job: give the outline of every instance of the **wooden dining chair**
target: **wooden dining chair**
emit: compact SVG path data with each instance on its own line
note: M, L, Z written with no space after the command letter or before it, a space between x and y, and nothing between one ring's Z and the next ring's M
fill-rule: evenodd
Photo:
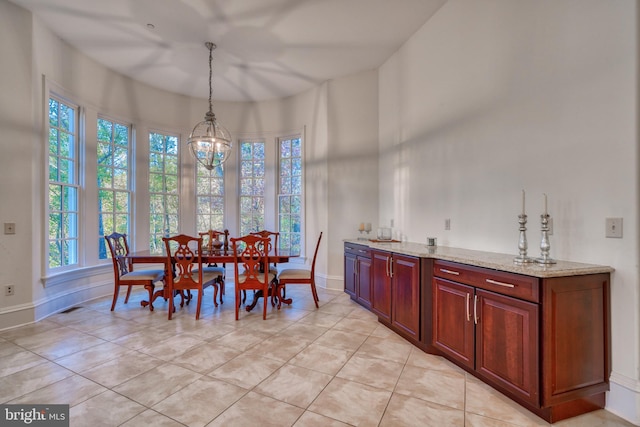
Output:
M282 301L287 304L292 304L292 299L285 299L285 295L284 290L287 284L306 284L310 285L316 308L319 307L318 303L319 299L317 294L315 282L315 267L318 251L323 233L321 232L318 238L311 265L311 269L284 268L279 271L277 277L278 310L280 309Z
M216 249L228 249L229 241L228 242L229 234L228 228L223 231L214 230L210 230L202 232L199 232L199 236L203 238L203 249L207 251L212 252Z
M129 252L129 248L126 234L115 232L104 237L108 245L113 264L114 274L114 293L111 308L113 312L119 295L120 286L126 286L128 287L124 303L128 303L132 287L135 286L143 286L148 291L149 297L148 304L145 300L140 303L143 306L149 305L150 312L154 310L153 303L153 296L156 282L164 281L165 277L164 270L133 270L133 265L128 258Z
M167 261L172 267L174 272L173 277L169 277L167 280L170 295L169 302L168 319L171 320L174 309L174 298L176 293L180 293L181 299L180 307L184 306L185 297L184 296L185 291L189 292L192 290L198 291L198 296L196 312L196 319L199 319L204 289L211 285L214 289L213 303L217 306L216 298L218 291L218 274L204 271L202 264L202 238L181 234L173 237L163 237L167 257ZM188 304L191 298L190 292L186 299Z
M228 242L229 234L228 228L223 231L211 230L203 232L199 232L199 236L203 238L203 250L209 253L214 253L228 250L229 240ZM226 275L226 264L222 263L219 267L217 263L211 263L203 267L205 272L218 274L217 281L220 287L219 298L221 303L223 303L223 297L226 293L225 285Z
M262 231L253 232L249 234L260 236L264 238L268 238L269 240L269 251L273 250L277 251L278 248L279 232L274 232L266 230L260 230Z
M249 234L260 236L268 239L268 244L265 250L268 253L273 253L277 254L278 248L279 232L274 232L266 230L260 230L262 231L253 232ZM277 275L277 265L278 264L274 263L269 266L270 271L276 275Z
M263 303L263 319L266 319L267 300L269 296L269 289L272 285L271 283L275 278L275 274L264 267L268 262L268 253L269 239L256 235L251 234L242 237L230 239L232 250L235 255L234 267L235 289L236 306L235 308L236 320L239 320L240 292L243 291L252 290L258 292L262 291ZM256 293L255 298L259 297Z

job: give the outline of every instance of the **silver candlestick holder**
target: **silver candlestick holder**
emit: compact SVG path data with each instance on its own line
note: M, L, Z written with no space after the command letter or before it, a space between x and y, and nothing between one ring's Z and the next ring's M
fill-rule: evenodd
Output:
M514 263L519 264L524 264L533 263L534 259L528 256L527 255L528 243L527 245L526 231L527 215L523 213L523 214L518 215L519 220L518 221L520 225L519 228L519 241L518 245L519 251L519 255L514 258Z
M540 242L541 257L535 259L535 263L546 265L551 264L555 264L557 260L550 258L549 254L550 250L549 233L549 221L550 215L546 214L541 214L541 244Z

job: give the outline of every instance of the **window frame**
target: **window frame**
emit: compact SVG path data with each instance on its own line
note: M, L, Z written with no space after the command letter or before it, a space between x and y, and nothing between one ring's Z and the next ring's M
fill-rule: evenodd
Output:
M44 251L43 264L46 277L52 275L76 270L83 267L85 259L83 253L86 245L84 233L83 213L84 193L83 185L84 179L84 170L81 166L85 160L85 147L84 122L85 118L84 109L76 102L57 91L46 87L45 92L44 137L44 161L46 165L44 180L44 231ZM51 257L50 244L59 238L51 240L50 216L52 211L50 201L51 194L50 185L58 185L62 187L75 189L76 207L75 233L76 249L75 262L51 267ZM51 122L51 110L50 106L51 100L70 108L74 110L75 129L73 146L74 156L67 158L73 160L73 174L75 178L72 183L51 180L50 161L50 153L51 147L50 138L52 129ZM61 215L66 210L61 207ZM59 151L55 158L60 158Z
M149 129L147 134L149 143L148 141L149 162L147 163L148 169L148 186L147 184L149 199L149 236L148 247L151 252L155 253L163 249L161 237L173 234L179 234L181 227L180 221L181 219L181 206L182 198L180 194L181 190L181 175L182 171L181 162L181 139L180 134L163 130ZM160 153L152 150L152 134L162 135L164 139L169 138L175 138L176 156L176 178L175 197L177 198L176 227L175 232L170 229L166 230L162 236L152 231L154 223L153 217L154 213L152 207L153 199L154 195L162 195L165 199L172 193L151 191L152 175L157 174L152 171L151 162L153 153ZM163 159L163 175L163 183L166 183L166 163ZM155 252L152 243L155 239L159 247ZM164 147L163 156L167 156L166 145ZM168 215L164 211L163 215ZM156 239L157 235L161 239Z
M194 174L195 198L194 220L196 232L204 232L210 229L222 231L227 227L227 218L229 214L227 211L227 204L226 200L227 196L227 169L224 163L218 166L211 171L207 171L201 163L195 160ZM208 173L207 180L221 179L221 186L222 194L218 195L212 195L211 191L206 194L198 192L200 184L199 180L201 176L199 172ZM222 224L218 227L213 225L212 217L218 215L211 212L211 197L219 197L222 201ZM200 197L209 197L209 212L202 214L200 212ZM207 223L210 225L204 229L200 229L200 216L207 216L208 218ZM213 171L219 166L222 170L221 177L212 177ZM210 180L208 184L212 184ZM211 189L211 185L208 187Z
M98 249L97 258L98 262L110 259L110 254L106 242L103 237L106 234L110 234L115 231L131 235L133 217L134 195L133 186L135 169L131 159L134 159L134 135L133 124L120 120L114 119L103 114L98 113L96 123L96 182L97 204L96 209L98 225L97 233L98 241ZM120 126L125 127L127 131L126 162L127 182L124 190L113 185L114 176L111 174L112 182L112 187L100 187L98 183L99 171L100 167L99 160L100 144L106 142L99 139L98 134L100 120L108 121L114 126ZM100 192L103 191L126 193L127 197L127 212L126 210L127 223L126 230L119 230L115 225L117 222L114 217L119 214L115 210L115 193L114 196L114 210L108 213L113 215L114 225L114 229L106 231L103 229L102 235L99 231L101 215L106 212L99 209L100 197ZM106 258L100 258L100 249L102 246L106 251ZM114 146L114 131L112 128L112 134L109 144ZM111 170L124 168L116 168L113 164L108 166Z
M277 150L277 163L276 204L276 213L277 229L281 234L280 242L284 242L281 227L281 217L282 215L280 201L282 197L293 197L294 193L285 194L281 193L283 176L282 171L282 142L288 140L292 141L298 139L300 142L300 178L301 182L300 189L300 193L295 195L300 196L300 210L299 215L300 229L297 233L299 236L299 245L300 255L305 254L305 244L306 240L305 235L305 174L306 168L305 159L304 140L302 132L298 133L287 134L276 138ZM293 216L289 212L288 216ZM289 230L288 233L294 233Z
M269 215L267 211L268 203L267 199L268 195L269 165L269 155L268 138L260 137L244 137L238 139L238 154L237 177L238 187L237 191L238 199L238 232L240 236L253 232L268 228L268 219ZM250 231L244 232L242 222L243 216L242 203L243 197L250 197L242 194L242 181L243 177L242 168L242 145L246 143L257 144L262 143L264 150L264 174L262 178L264 181L264 189L262 195L263 212L262 225L257 227L253 227ZM251 179L255 179L253 173ZM251 197L255 197L252 193Z

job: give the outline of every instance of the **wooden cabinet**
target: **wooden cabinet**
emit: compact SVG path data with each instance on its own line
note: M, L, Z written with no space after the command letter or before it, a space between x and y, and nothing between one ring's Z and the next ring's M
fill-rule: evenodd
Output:
M604 406L604 391L608 390L609 364L608 307L609 273L542 279L445 261L435 260L433 264L432 293L432 333L433 347L447 357L528 408L550 423Z
M356 285L357 259L357 255L353 253L349 252L345 250L344 259L344 284L345 292L350 295L352 299L356 299ZM347 248L345 245L345 249Z
M420 306L421 289L420 274L420 262L419 258L412 257L394 254L392 266L392 294L391 298L392 302L392 319L391 324L414 340L419 340L420 336L420 317L421 313Z
M372 311L378 315L380 319L405 336L415 341L419 341L420 337L420 259L418 258L385 251L372 250Z
M433 344L435 348L464 365L472 369L475 367L474 353L475 343L475 327L472 321L470 308L475 288L435 277L433 283Z
M539 383L537 377L539 366L537 351L538 333L538 305L437 277L434 277L433 341L436 348L461 364L494 383L499 383L533 404L538 402Z
M476 289L477 312L475 318L476 323L475 368L479 375L492 383L497 384L535 405L539 405L539 353L539 305L487 291Z
M371 305L371 259L368 250L366 255L358 255L357 260L357 274L356 287L357 301L362 305L370 309Z
M373 248L345 242L345 291L355 300L375 313L381 322L426 352L442 355L511 398L550 423L604 407L611 372L610 349L610 267L563 262L563 266L544 268L537 266L513 267L513 256L450 248L443 252L449 259L466 260L470 263L449 261L438 258L437 253L425 250L424 245L408 244L389 246L377 245ZM501 269L486 268L478 265L500 265Z
M344 267L345 277L344 281L345 285L345 291L356 301L365 307L371 309L371 255L368 247L361 245L345 243Z
M392 253L375 250L372 253L372 304L371 309L381 319L391 324L391 283Z

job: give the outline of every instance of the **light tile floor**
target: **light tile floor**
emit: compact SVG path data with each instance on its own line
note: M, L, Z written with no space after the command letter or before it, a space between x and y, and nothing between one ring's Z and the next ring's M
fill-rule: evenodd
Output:
M269 307L267 321L262 319L262 300L251 314L241 309L240 320L235 322L233 287L229 282L224 305L214 308L211 289L206 290L200 320L195 320L195 304L177 310L172 321L167 320L167 302L157 301L154 313L138 305L145 292L135 292L126 306L122 295L114 312L110 312L110 296L86 303L68 312L55 315L34 324L0 332L0 403L61 403L70 405L71 426L290 426L456 426L476 427L543 426L548 424L445 359L422 352L377 322L377 318L340 292L319 289L321 308L316 310L308 286L289 286L288 295L294 297L294 303L279 310ZM554 424L565 427L632 425L604 410Z

